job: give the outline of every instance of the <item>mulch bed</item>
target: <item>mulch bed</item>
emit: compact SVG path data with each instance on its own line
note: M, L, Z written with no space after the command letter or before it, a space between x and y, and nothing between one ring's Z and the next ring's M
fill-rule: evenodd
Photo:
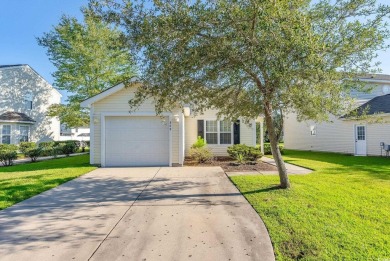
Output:
M235 161L228 157L216 157L213 161L199 164L200 163L195 162L188 158L186 158L184 165L187 166L197 166L202 167L219 166L226 172L238 172L269 171L277 171L277 168L271 164L265 163L260 160L256 162L252 162L247 164L241 164L237 166L233 165L232 164L232 163L236 163Z

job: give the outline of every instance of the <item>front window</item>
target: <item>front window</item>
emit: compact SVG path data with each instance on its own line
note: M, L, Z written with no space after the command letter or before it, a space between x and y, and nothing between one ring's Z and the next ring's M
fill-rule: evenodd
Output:
M11 125L3 125L2 128L2 144L10 144L11 142Z
M217 121L206 121L206 142L209 144L218 144L218 125Z
M28 142L29 140L29 126L19 126L20 136L19 141L22 142Z
M206 121L205 128L205 137L207 144L232 144L232 123L228 121Z
M232 144L232 125L230 122L226 121L220 121L220 144Z

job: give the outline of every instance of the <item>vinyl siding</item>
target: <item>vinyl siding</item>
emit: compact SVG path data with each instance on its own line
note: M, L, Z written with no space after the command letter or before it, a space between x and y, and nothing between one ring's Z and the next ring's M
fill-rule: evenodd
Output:
M384 123L380 124L367 124L363 122L341 120L335 117L331 117L331 122L316 123L312 121L298 122L295 114L289 114L285 116L284 127L284 141L286 149L308 150L334 152L351 154L355 154L355 125L360 124L366 125L367 155L380 155L380 142L384 142L390 144L390 117L384 118ZM390 83L375 83L371 92L368 93L356 91L351 91L351 96L355 98L360 105L377 96L385 95L382 88ZM310 126L316 125L316 136L310 135Z
M129 88L125 88L97 102L93 104L93 145L93 164L101 164L101 117L102 113L125 113L129 112L130 107L129 106L128 101L134 97L134 94L136 86ZM179 123L172 119L172 164L179 164ZM155 108L153 100L149 99L144 102L137 110L137 112L155 113ZM131 113L128 114L131 116Z
M355 154L355 125L366 125L367 155L380 155L380 142L385 142L386 144L390 144L390 117L383 118L383 123L379 124L372 124L355 121L343 121L333 117L331 122L316 124L311 121L307 122L298 122L294 114L290 114L285 117L285 129L284 142L286 150L287 149L321 151L351 154ZM311 136L310 131L310 126L316 125L317 131L316 136Z
M36 121L30 128L30 136L31 140L37 142L51 140L59 140L60 134L60 121L55 117L48 117L46 114L49 106L53 104L59 104L61 101L61 94L55 89L44 79L28 66L26 65L7 68L0 68L0 90L1 94L0 101L0 114L9 111L21 112L26 114ZM31 94L32 102L32 109L26 109L24 101L27 93ZM17 139L13 140L18 143Z
M197 120L217 120L217 110L206 110L203 115L191 116L185 118L185 155L189 157L189 151L191 146L196 142L198 134L197 131ZM255 142L254 137L255 125L253 120L252 127L242 122L241 121L240 128L240 140L241 144L245 144L250 146L254 146L256 141ZM211 145L207 145L211 150L215 156L227 156L227 147L232 145Z

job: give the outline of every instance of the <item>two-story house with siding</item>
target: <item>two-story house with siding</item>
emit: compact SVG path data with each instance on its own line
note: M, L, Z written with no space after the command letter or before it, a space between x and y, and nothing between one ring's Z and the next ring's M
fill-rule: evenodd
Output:
M299 122L294 114L289 114L284 117L284 140L286 149L307 150L316 151L335 152L356 155L379 155L386 153L381 148L381 143L390 144L390 75L374 74L359 79L373 87L371 92L364 92L352 91L351 96L355 98L358 106L358 111L363 111L369 118L362 120L355 120L350 117L339 117L331 116L330 122L317 123L313 121L305 121ZM375 120L371 117L380 117Z
M48 107L52 104L61 103L61 94L33 69L29 65L21 64L16 65L0 65L0 143L7 144L17 144L23 141L35 141L37 142L51 140L58 140L60 135L60 123L58 119L46 115Z

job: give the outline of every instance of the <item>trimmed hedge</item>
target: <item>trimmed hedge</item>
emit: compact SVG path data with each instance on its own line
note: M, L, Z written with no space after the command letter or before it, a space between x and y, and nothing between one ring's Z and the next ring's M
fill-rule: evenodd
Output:
M264 146L264 155L272 155L271 148L270 144L269 143L265 143ZM279 146L279 151L280 149L281 154L284 154L284 145L282 144L277 145Z
M244 144L237 144L232 146L228 147L227 151L230 157L231 157L240 162L247 161L255 161L260 158L261 158L262 154L260 148L259 148L248 146Z

